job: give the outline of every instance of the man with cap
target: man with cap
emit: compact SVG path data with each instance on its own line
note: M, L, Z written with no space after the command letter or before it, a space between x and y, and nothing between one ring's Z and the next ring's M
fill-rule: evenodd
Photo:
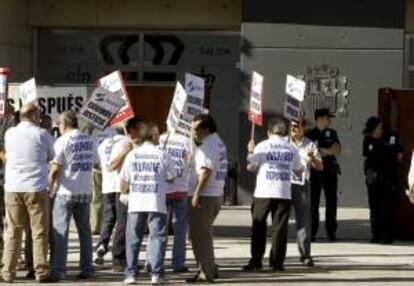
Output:
M312 240L314 241L318 231L319 221L319 209L321 190L324 190L326 206L326 232L329 241L336 241L337 219L337 193L338 175L340 171L336 156L340 155L341 149L340 141L335 130L331 128L331 119L335 116L326 108L315 110L315 126L307 135L318 147L323 160L323 172L313 168L311 170L311 199L312 221Z
M365 158L364 166L370 211L371 231L371 243L392 243L394 238L394 224L396 201L398 195L399 177L399 163L402 157L402 148L396 135L391 132L384 132L381 121L376 117L370 117L365 124L363 147L363 155Z

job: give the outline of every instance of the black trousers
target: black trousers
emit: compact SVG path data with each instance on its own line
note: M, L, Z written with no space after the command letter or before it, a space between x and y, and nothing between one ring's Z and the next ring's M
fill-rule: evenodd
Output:
M311 169L311 200L312 222L312 239L316 236L319 226L319 213L320 197L323 188L324 192L326 205L325 221L326 219L326 232L329 237L334 237L337 229L337 201L338 177L336 169L327 167L323 172L321 172Z
M261 263L265 252L267 232L267 218L270 212L272 216L272 250L269 258L271 266L278 268L283 267L287 249L288 224L291 201L287 199L259 198L253 198L252 211L253 222L251 236L251 262L259 264Z
M395 231L394 224L395 226L395 218L398 184L386 176L369 169L366 172L366 181L370 211L371 231L373 240L385 240L391 241L394 239Z
M125 247L126 239L125 234L126 236L126 229L128 210L128 206L123 204L119 200L120 193L117 193L116 202L116 220L115 231L113 239L113 263L118 264L125 265L126 261L126 252Z

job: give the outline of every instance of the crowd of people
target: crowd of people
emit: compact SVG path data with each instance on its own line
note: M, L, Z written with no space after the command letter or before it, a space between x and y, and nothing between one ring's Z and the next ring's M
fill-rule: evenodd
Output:
M198 270L187 282L213 282L218 276L218 267L215 261L213 237L213 224L220 210L228 166L226 146L217 133L217 126L211 114L199 114L193 118L190 138L177 132L161 134L158 126L137 116L101 133L99 139L80 129L78 115L70 110L60 114L58 122L60 137L53 137L50 117L41 114L37 105L29 103L21 107L18 120L8 116L3 122L4 141L0 142L0 158L4 164L4 202L0 199L0 207L5 213L4 243L2 277L5 282L13 282L16 278L16 268L21 254L22 234L25 233L25 245L27 277L45 283L66 280L70 222L73 216L80 242L80 271L76 279L91 279L94 275L94 264L103 265L108 251L112 249L112 267L114 272L124 272L124 284L135 284L141 268L149 273L153 285L163 284L165 276L165 257L168 233L173 232L171 268L174 273L189 272L186 262L186 242L190 240ZM306 120L286 122L283 118L270 119L267 126L268 138L256 145L252 139L247 146L247 169L257 176L252 205L251 257L243 271L254 271L262 268L267 236L267 217L271 215L272 240L268 263L274 271L283 271L287 245L289 215L292 207L295 213L298 250L304 267L312 267L311 242L317 239L320 196L323 189L326 201L326 233L329 241L336 241L338 183L339 165L336 158L342 150L336 131L330 128L332 115L327 109L315 110L315 127L305 134ZM380 120L372 116L366 123L363 154L366 158L365 166L372 227L372 242L390 243L393 239L392 216L397 185L398 163L401 158L401 147L395 134L383 132ZM102 199L102 220L97 219L99 227L90 223L96 192ZM145 265L141 267L138 262L144 235L148 231ZM99 229L98 244L93 248L92 234ZM384 164L384 155L393 169ZM93 185L101 186L93 190Z

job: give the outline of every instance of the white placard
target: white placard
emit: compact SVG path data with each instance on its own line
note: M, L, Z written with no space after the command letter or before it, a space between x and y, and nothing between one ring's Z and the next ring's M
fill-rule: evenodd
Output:
M23 83L19 86L19 97L23 105L24 105L30 102L34 102L36 103L37 98L36 85L35 78L33 78Z
M125 85L120 71L115 71L99 79L99 85L105 89L121 97L124 101L124 105L114 117L111 121L111 126L115 125L134 116L134 113L128 97Z
M79 115L99 129L104 129L112 118L120 109L126 102L119 96L101 87L99 87L94 90L92 94L86 103L82 108Z
M302 114L301 107L302 103L291 96L289 95L287 95L285 100L284 111L284 115L288 120L292 120L299 121L301 118Z
M189 137L191 136L191 123L194 117L199 114L203 113L204 109L204 96L205 86L204 79L200 77L193 75L189 73L185 73L185 91L187 95L186 99L187 98L181 118L177 126L177 130Z
M286 84L286 88L285 92L289 95L301 102L304 100L304 96L306 91L306 82L293 76L288 74L287 77Z
M187 95L184 88L181 84L181 83L177 81L173 99L171 105L169 113L166 121L167 127L169 131L173 131L176 130L180 119L184 111L185 106L187 99Z
M263 105L262 107L263 99L262 100L263 93L263 89L264 77L260 74L256 72L253 72L252 76L252 80L250 93L249 116L249 120L251 120L255 124L261 126L262 124L262 115Z

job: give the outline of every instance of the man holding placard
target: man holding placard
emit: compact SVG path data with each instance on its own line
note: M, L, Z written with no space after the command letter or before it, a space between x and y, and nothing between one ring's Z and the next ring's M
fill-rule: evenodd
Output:
M292 170L296 175L301 175L303 169L298 152L296 151L284 137L286 133L287 129L285 121L281 118L270 119L268 126L268 139L255 146L254 142L251 140L248 145L248 164L247 169L253 172L257 171L257 177L252 208L253 221L251 235L251 258L248 264L242 268L247 271L252 271L262 269L262 260L265 252L266 240L267 218L270 212L272 215L272 226L273 230L272 241L272 250L269 258L271 267L276 271L284 270L284 261L286 256L288 229L288 222L291 203L291 174Z
M311 203L310 180L310 168L312 167L319 171L323 171L323 165L321 156L316 145L311 140L304 136L304 127L305 121L301 119L301 122L291 121L289 135L288 139L291 144L298 152L304 167L304 172L299 176L292 174L291 184L292 182L292 199L295 215L297 234L297 242L300 255L300 260L304 266L309 267L314 265L311 255Z

